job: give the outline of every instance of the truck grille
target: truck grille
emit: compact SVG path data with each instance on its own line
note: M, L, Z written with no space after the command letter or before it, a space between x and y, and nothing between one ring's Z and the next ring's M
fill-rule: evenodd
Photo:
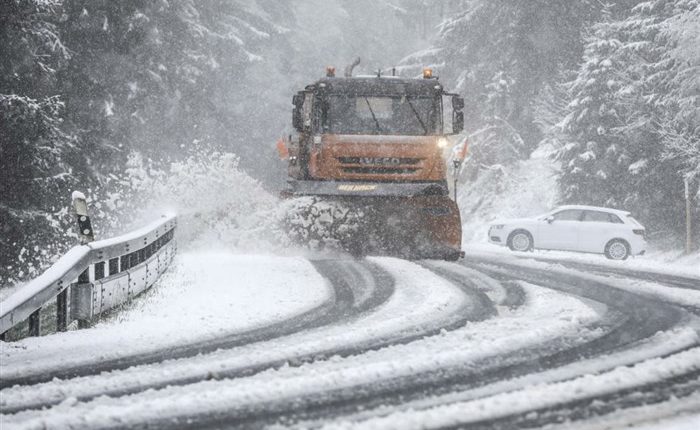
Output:
M344 173L359 174L414 174L422 169L421 163L422 159L418 158L388 157L338 157L338 160Z

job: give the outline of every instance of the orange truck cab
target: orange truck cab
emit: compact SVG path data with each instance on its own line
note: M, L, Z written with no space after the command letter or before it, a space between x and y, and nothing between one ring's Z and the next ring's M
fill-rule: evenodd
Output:
M404 249L407 242L412 249L419 246L430 250L415 253L420 256L437 255L452 258L461 251L461 223L457 206L449 197L446 164L443 154L450 141L445 136L462 132L464 99L446 91L428 68L423 78L413 79L385 75L336 78L332 72L293 96L293 125L296 132L283 145L288 161L288 187L283 194L290 196L312 195L347 201L358 201L370 206L375 214L375 224L385 224L393 218L401 218L399 223L404 230L401 239L390 239Z

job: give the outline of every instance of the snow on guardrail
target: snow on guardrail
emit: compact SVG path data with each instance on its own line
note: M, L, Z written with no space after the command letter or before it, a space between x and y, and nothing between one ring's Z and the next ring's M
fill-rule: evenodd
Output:
M42 309L56 309L56 330L65 330L69 322L78 321L79 326L87 326L94 317L127 301L152 285L169 265L176 251L174 232L177 222L177 216L166 215L142 228L124 235L77 246L70 250L45 272L19 289L0 303L0 331L2 338L18 338L40 334L42 321L46 319L41 314ZM19 327L23 321L28 321L27 327Z

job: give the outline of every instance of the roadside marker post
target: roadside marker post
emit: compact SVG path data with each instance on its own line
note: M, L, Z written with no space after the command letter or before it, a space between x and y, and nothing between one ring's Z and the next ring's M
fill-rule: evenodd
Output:
M689 255L692 251L692 217L690 187L690 182L691 178L689 174L684 176L685 207L686 211L686 240L685 253Z

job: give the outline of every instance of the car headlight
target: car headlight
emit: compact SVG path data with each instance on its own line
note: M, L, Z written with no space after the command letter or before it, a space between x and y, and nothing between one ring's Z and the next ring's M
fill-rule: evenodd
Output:
M495 225L492 225L491 228L495 230L500 230L504 228L506 226L503 224L499 224Z

